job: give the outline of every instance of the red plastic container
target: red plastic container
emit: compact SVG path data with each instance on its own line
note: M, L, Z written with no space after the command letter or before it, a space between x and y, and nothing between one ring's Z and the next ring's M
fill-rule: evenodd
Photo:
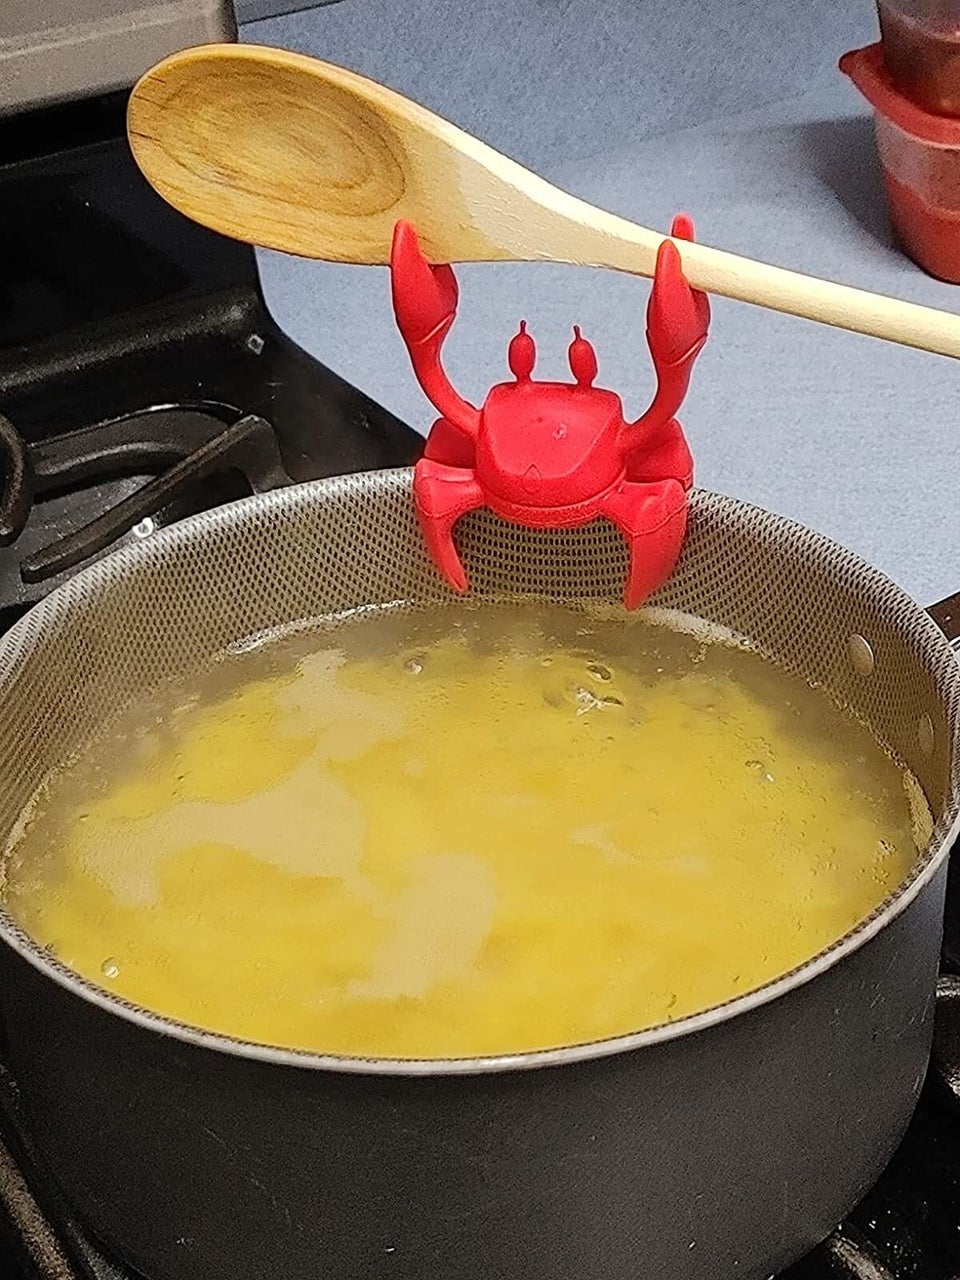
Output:
M895 88L886 69L880 43L844 55L839 65L873 106L877 146L883 174L892 225L903 250L929 274L951 283L960 283L960 119L934 114L915 104Z

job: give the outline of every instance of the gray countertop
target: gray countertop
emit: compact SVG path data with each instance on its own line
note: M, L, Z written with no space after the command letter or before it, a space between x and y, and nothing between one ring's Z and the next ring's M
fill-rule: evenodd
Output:
M930 280L893 248L885 219L870 120L856 92L835 68L840 53L875 38L876 20L869 0L817 0L761 6L754 0L607 0L476 0L469 5L442 0L344 0L339 4L248 25L241 38L298 49L357 69L404 91L570 191L649 226L666 228L675 209L689 211L704 242L881 292L960 311L960 288ZM712 331L682 417L698 466L698 483L758 502L828 533L876 563L925 604L960 589L960 367L951 361L717 298ZM652 391L652 375L643 335L648 283L612 273L538 264L461 267L461 313L446 347L448 368L464 394L476 398L504 375L506 345L522 315L539 342L539 376L564 376L571 323L580 322L598 349L602 382L623 393L628 411L640 412ZM335 266L263 253L261 267L268 304L285 330L329 365L424 432L434 416L415 384L392 319L386 270Z

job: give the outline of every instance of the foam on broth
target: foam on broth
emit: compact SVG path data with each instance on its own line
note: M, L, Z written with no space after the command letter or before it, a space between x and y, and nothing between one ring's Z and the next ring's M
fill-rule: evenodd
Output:
M79 973L142 1006L209 1030L286 1047L376 1057L436 1057L510 1053L606 1038L681 1017L752 990L808 959L868 915L903 879L929 834L929 816L917 787L860 726L814 689L688 621L553 606L461 606L423 613L369 612L331 627L274 637L224 656L191 682L145 700L49 781L26 815L5 859L4 905L29 933Z

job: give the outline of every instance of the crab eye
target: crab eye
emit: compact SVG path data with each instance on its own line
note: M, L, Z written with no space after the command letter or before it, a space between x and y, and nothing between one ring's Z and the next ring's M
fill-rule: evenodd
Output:
M526 321L521 321L519 331L510 342L508 352L508 362L511 371L518 382L529 380L535 365L536 357L536 349L534 341L526 329Z
M568 358L571 371L578 385L589 387L597 375L598 368L596 355L592 344L582 337L580 326L574 326L574 338L568 349Z

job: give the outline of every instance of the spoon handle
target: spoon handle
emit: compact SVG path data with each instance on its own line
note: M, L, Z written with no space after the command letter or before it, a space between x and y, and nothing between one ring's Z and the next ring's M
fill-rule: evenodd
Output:
M678 246L687 280L697 289L938 354L960 358L960 314L923 306L766 264L700 244L679 241ZM549 221L539 257L653 276L657 249L663 237L562 193L564 200L551 199L553 217Z

